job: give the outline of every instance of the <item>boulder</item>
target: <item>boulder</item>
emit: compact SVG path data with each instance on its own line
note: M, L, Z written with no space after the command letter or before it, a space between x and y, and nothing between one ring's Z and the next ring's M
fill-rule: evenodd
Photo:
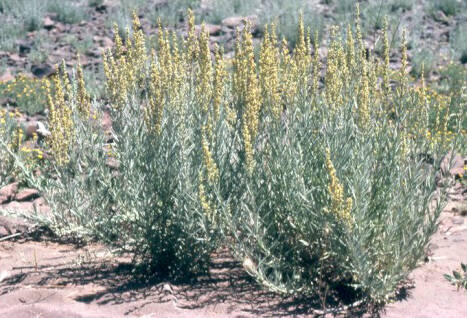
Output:
M223 25L232 29L243 26L244 22L245 21L249 21L251 25L252 30L253 30L257 27L259 23L259 19L257 15L252 15L248 16L234 16L226 18L222 20L222 25Z
M55 27L55 23L51 18L47 16L47 17L44 18L43 22L43 26L46 30L50 30L54 28Z
M39 197L39 191L38 191L35 189L29 188L25 188L27 189L23 189L16 194L15 199L17 201L30 201Z
M16 194L18 190L19 183L18 182L14 182L1 188L0 191L0 197L3 197L7 199L4 201L8 201L12 199Z
M31 67L31 71L34 76L40 78L47 77L55 73L56 71L56 69L49 63L42 63L44 64L36 65L32 65Z

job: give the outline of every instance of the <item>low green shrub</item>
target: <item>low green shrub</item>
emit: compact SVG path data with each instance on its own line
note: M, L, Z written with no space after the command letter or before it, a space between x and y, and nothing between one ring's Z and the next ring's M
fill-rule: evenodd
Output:
M458 288L458 290L461 288L467 289L467 265L463 263L461 263L461 268L462 272L453 270L453 275L445 274L444 276L450 283Z
M47 11L51 13L55 13L57 16L57 20L63 22L63 23L74 24L81 21L85 19L85 14L84 10L79 1L70 1L52 0L48 0L47 3Z
M14 173L14 158L9 151L15 151L15 140L18 141L18 135L15 139L15 129L16 125L15 120L11 117L15 116L15 115L1 108L0 113L0 139L2 140L2 144L0 144L0 187L4 186L12 180Z

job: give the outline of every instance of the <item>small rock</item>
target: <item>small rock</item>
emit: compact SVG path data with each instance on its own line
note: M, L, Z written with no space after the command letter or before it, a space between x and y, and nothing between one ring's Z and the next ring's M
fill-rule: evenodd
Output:
M32 121L25 123L25 133L28 138L31 138L35 136L33 135L37 135L37 131L38 127L37 122L33 121Z
M7 235L9 235L17 233L23 233L28 231L32 224L27 223L25 220L18 218L12 217L0 216L0 229L2 228L6 231Z
M31 71L33 75L39 78L47 77L55 73L57 71L56 70L52 65L48 63L43 63L45 64L37 65L32 65L31 67Z
M0 196L3 196L10 200L14 197L18 190L19 183L18 182L14 182L1 188L0 191Z
M453 224L460 225L462 225L464 222L464 218L462 217L454 217L452 220Z
M167 293L169 294L173 294L173 290L170 284L166 283L163 286L163 292L167 294Z
M0 196L0 204L1 204L5 203L9 201L9 198L5 196L1 195Z
M42 122L36 121L30 121L25 124L25 133L28 138L33 138L35 133L37 136L44 137L50 135L50 132L46 129L44 124Z
M101 120L101 124L103 129L107 132L111 130L112 126L112 122L110 114L108 111L104 111Z
M248 20L251 24L251 27L253 31L257 26L259 22L258 16L256 15L251 15L246 17L240 16L235 16L226 18L222 21L222 25L226 26L233 29L242 25L244 20Z
M93 49L87 50L85 54L90 57L94 58L98 58L100 57L102 53L99 49L95 48Z
M37 206L41 206L46 204L45 199L42 197L40 197L34 200L34 204Z
M2 210L6 211L19 212L32 212L34 211L34 207L32 202L21 202L14 201L2 206Z
M8 57L12 62L17 63L21 62L24 59L22 58L17 54L15 53L12 54L9 54Z
M445 174L446 173L448 173L454 176L459 175L463 176L464 170L464 159L461 155L457 153L453 155L450 151L442 160L440 167L441 167L441 171Z
M51 18L47 16L47 17L44 18L43 22L43 26L46 30L50 30L54 28L55 27L55 23Z
M440 10L434 13L433 18L436 20L434 21L440 22L447 25L449 24L449 19L445 14L443 11Z
M113 45L113 40L110 38L106 36L94 36L93 39L101 48L106 49L111 48Z
M36 121L37 126L37 130L36 131L39 136L46 137L50 135L51 133L45 126L42 122L38 121L37 123Z
M18 202L25 201L29 201L33 199L35 199L39 197L39 191L38 191L35 189L28 188L21 190L15 197L16 201L20 201Z
M106 165L110 168L113 169L117 169L119 168L120 164L117 159L112 158L108 158L106 161Z
M7 69L0 77L0 82L5 82L10 81L14 79L14 76L11 74L9 69Z
M219 25L209 24L204 24L206 32L210 35L219 35L222 29L223 28ZM200 25L196 25L195 27L195 31L196 33L200 33L202 29L202 26Z
M5 226L2 226L0 223L0 238L6 236L11 235Z
M103 4L101 5L96 6L96 11L100 13L105 13L107 10L107 5Z
M32 47L30 47L32 46L26 43L20 43L19 46L19 53L21 56L25 56L26 54L30 53Z
M1 271L0 274L0 282L1 282L6 279L9 275L10 274L6 271Z

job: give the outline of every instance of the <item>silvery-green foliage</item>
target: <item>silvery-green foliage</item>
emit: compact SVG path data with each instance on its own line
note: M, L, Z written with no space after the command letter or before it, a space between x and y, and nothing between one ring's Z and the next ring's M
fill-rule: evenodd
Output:
M202 208L198 194L200 173L203 169L200 125L199 106L188 99L178 109L167 107L164 111L161 133L151 132L145 124L139 102L133 97L125 109L113 112L113 151L119 163L118 171L115 177L115 209L117 213L114 226L119 229L118 242L123 243L122 248L133 253L137 259L149 265L150 270L177 278L183 278L193 273L206 270L210 253L216 245L216 229L212 221Z
M323 303L335 300L346 301L361 299L376 303L385 302L422 257L429 239L436 229L436 221L443 205L443 192L436 189L435 175L441 159L439 149L430 149L428 143L422 140L405 140L397 123L384 119L366 131L357 126L353 104L346 105L334 115L327 107L305 103L290 106L279 121L264 120L255 144L255 165L251 175L245 168L240 144L229 168L229 177L221 181L226 188L235 190L229 194L230 208L224 212L224 230L234 252L249 273L269 289L286 294L319 296ZM325 148L330 148L331 159L344 190L344 198L352 197L351 225L330 212L329 173L325 166ZM425 154L429 154L434 163L429 165Z
M49 175L36 182L52 209L51 217L42 221L49 225L56 233L88 239L94 238L106 243L117 252L130 253L139 264L147 266L149 271L161 275L181 279L206 270L212 250L217 246L218 240L216 216L207 214L202 208L199 195L200 173L205 170L201 145L201 124L205 119L199 111L199 105L188 98L180 108L165 108L161 133L157 133L147 127L141 106L140 93L129 96L125 109L111 109L112 129L108 137L100 126L100 119L86 120L76 113L74 117L75 143L68 163L61 167L53 165ZM217 154L223 150L223 145L214 141L225 132L225 126L215 124L211 142L212 150ZM207 200L216 198L209 192L214 190L215 185L206 187Z
M56 233L62 236L73 236L83 239L97 238L107 243L114 238L117 231L112 225L114 214L113 208L114 192L114 182L111 168L107 165L108 159L106 137L101 129L99 120L82 119L75 111L74 116L74 144L70 156L70 161L63 166L49 165L45 175L40 177L36 182L44 197L51 208L51 214L49 218L44 220Z
M6 185L12 178L12 173L15 167L14 162L14 158L8 148L12 141L13 136L16 125L15 119L10 117L7 113L5 116L0 116L0 174L0 187Z

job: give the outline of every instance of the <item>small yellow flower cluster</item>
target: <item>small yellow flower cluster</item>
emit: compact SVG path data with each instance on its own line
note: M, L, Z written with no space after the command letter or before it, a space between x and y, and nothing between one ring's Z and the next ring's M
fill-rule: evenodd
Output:
M41 110L46 103L46 94L45 79L32 78L24 75L19 75L12 80L4 82L0 82L0 96L7 97L13 101L23 109L32 111L33 112L37 109Z
M4 109L0 109L0 125L5 125L6 123L6 110ZM1 129L0 131L1 133Z
M4 138L5 140L9 140L8 146L9 150L17 154L25 154L30 161L34 162L38 159L43 159L43 152L40 148L36 147L31 147L31 145L38 145L38 138L37 133L33 133L33 137L31 142L26 147L23 142L25 138L23 129L20 123L21 114L16 108L13 112L9 112L4 109L0 109L0 138ZM10 136L5 136L7 120L13 120L13 122L16 122L16 126L13 132Z
M12 112L7 111L3 108L0 112L0 132L2 137L9 141L8 148L12 151L16 153L18 152L22 143L23 139L23 131L19 122L20 116L21 118L21 113L16 109ZM11 136L11 140L8 136L3 137L3 136L7 131L6 126L7 120L14 119L16 123L16 128Z
M38 147L24 146L20 149L22 153L26 154L28 159L29 159L30 163L34 164L37 160L42 160L44 157L44 152ZM37 133L33 133L32 143L29 145L37 145L38 143L38 137Z
M21 126L18 122L15 130L13 136L10 146L10 149L14 152L16 153L19 152L21 145L23 141L24 135L23 130Z
M328 147L326 150L326 166L330 180L328 187L328 190L331 197L331 205L330 212L334 214L338 218L346 222L350 227L352 224L352 220L351 211L353 203L352 199L349 196L344 202L344 192L343 187L340 183L338 177L337 177L335 168L331 160L330 150Z

